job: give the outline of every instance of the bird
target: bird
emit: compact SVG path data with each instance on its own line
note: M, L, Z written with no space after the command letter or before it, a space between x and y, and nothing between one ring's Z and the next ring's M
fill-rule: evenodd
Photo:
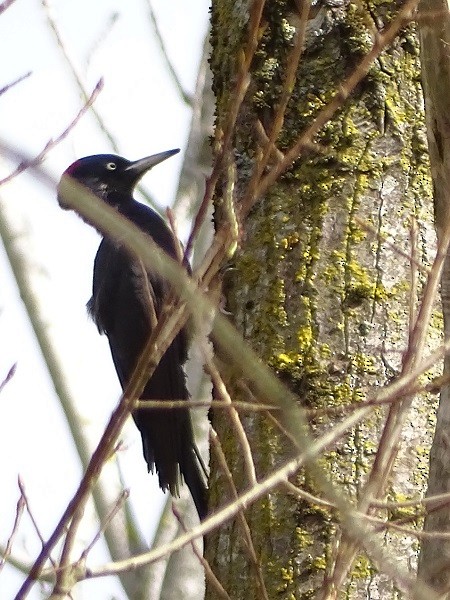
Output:
M88 310L100 333L107 336L113 361L122 389L126 388L146 343L171 291L170 285L154 272L149 271L116 240L104 235L94 260L92 296L87 305ZM143 453L149 472L157 471L160 488L173 496L178 496L180 484L183 480L189 488L200 519L204 519L207 513L207 488L203 466L194 439L189 407L151 410L138 408L131 414L141 434ZM134 161L112 154L93 155L78 159L67 168L60 181L70 178L81 184L151 237L156 244L172 258L177 258L177 246L173 233L162 217L148 206L134 199L133 193L138 182L150 169L179 152L176 148ZM188 400L189 395L183 366L188 355L188 334L185 326L175 337L147 382L141 395L140 400ZM62 208L69 208L64 201L60 183L58 190L58 202Z

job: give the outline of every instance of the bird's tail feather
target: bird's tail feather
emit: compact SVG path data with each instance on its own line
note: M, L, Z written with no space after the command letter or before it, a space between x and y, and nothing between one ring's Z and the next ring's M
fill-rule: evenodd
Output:
M202 520L206 517L208 508L207 495L207 488L206 486L202 468L197 457L197 449L193 447L191 452L188 452L184 458L183 462L180 466L182 475L189 489L198 513L200 520Z
M173 496L179 496L179 484L182 479L188 485L200 519L205 518L207 511L207 491L205 470L194 441L189 409L160 409L153 411L139 408L133 415L142 435L143 453L150 471L157 470L160 487L164 490L169 490ZM141 398L150 399L187 399L189 395L186 388L184 372L181 367L175 368L173 358L169 351L164 356L144 390Z
M155 467L158 474L160 487L164 490L169 490L173 496L178 496L179 492L180 474L189 489L201 521L207 516L207 487L205 481L206 477L205 470L197 449L195 445L185 448L183 454L178 457L178 464L173 456L172 460L167 460L165 455L158 456L159 452L154 453L150 448L148 435L143 437L143 449L149 470L153 471Z

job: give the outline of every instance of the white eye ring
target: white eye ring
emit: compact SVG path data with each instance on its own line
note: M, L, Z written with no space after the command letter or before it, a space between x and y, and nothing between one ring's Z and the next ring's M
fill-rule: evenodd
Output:
M106 164L106 168L111 171L116 169L117 167L116 163L112 162L110 162Z

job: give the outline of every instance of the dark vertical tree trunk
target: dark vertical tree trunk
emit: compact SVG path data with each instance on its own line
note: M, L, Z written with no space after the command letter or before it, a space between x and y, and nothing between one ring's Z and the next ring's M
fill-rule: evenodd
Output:
M374 389L384 386L398 374L407 343L411 296L410 234L412 219L418 220L417 260L428 264L433 246L432 217L417 44L414 27L408 25L373 64L367 76L294 164L260 197L241 221L241 243L224 278L225 305L245 340L297 396L299 404L307 409L315 436L330 430ZM315 598L333 572L339 537L339 520L335 511L306 495L320 496L318 487L308 471L301 471L291 481L304 492L303 498L279 489L245 511L257 560L247 546L241 521L228 522L208 538L207 557L231 598ZM330 101L344 80L371 49L376 35L389 27L401 2L322 3L310 9L301 57L277 142L265 172L270 171ZM259 42L250 67L251 78L233 133L228 173L236 173L234 192L238 213L252 174L283 103L283 89L302 29L302 2L267 1L258 30ZM217 131L225 130L240 65L250 51L247 33L259 2L212 1L212 66L217 104ZM382 406L331 446L320 462L335 487L356 502L364 492L387 414ZM430 407L422 397L413 403L394 473L381 493L394 501L415 496L424 486L423 451L428 435ZM277 413L241 412L258 480L295 453L295 446L279 427ZM358 553L341 588L352 598L366 598L368 590L388 599L395 586L364 553ZM215 410L213 420L238 492L252 485L242 446L226 412ZM232 399L258 402L230 358L220 356L220 368ZM216 507L234 496L219 461L212 455L211 504ZM402 555L404 566L414 562L416 548L412 539L385 534L388 544ZM216 227L226 219L223 202L231 183L227 180L216 198ZM207 598L216 598L214 589L208 589Z

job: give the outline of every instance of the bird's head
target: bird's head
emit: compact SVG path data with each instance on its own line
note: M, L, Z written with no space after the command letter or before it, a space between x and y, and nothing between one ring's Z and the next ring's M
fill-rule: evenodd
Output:
M180 149L173 149L156 154L134 161L130 161L114 154L105 154L89 156L79 159L69 166L63 174L62 179L71 178L83 185L96 195L108 201L108 195L113 192L131 196L136 185L145 173L163 161L178 153ZM62 208L69 208L60 194L61 181L58 190L58 202Z

